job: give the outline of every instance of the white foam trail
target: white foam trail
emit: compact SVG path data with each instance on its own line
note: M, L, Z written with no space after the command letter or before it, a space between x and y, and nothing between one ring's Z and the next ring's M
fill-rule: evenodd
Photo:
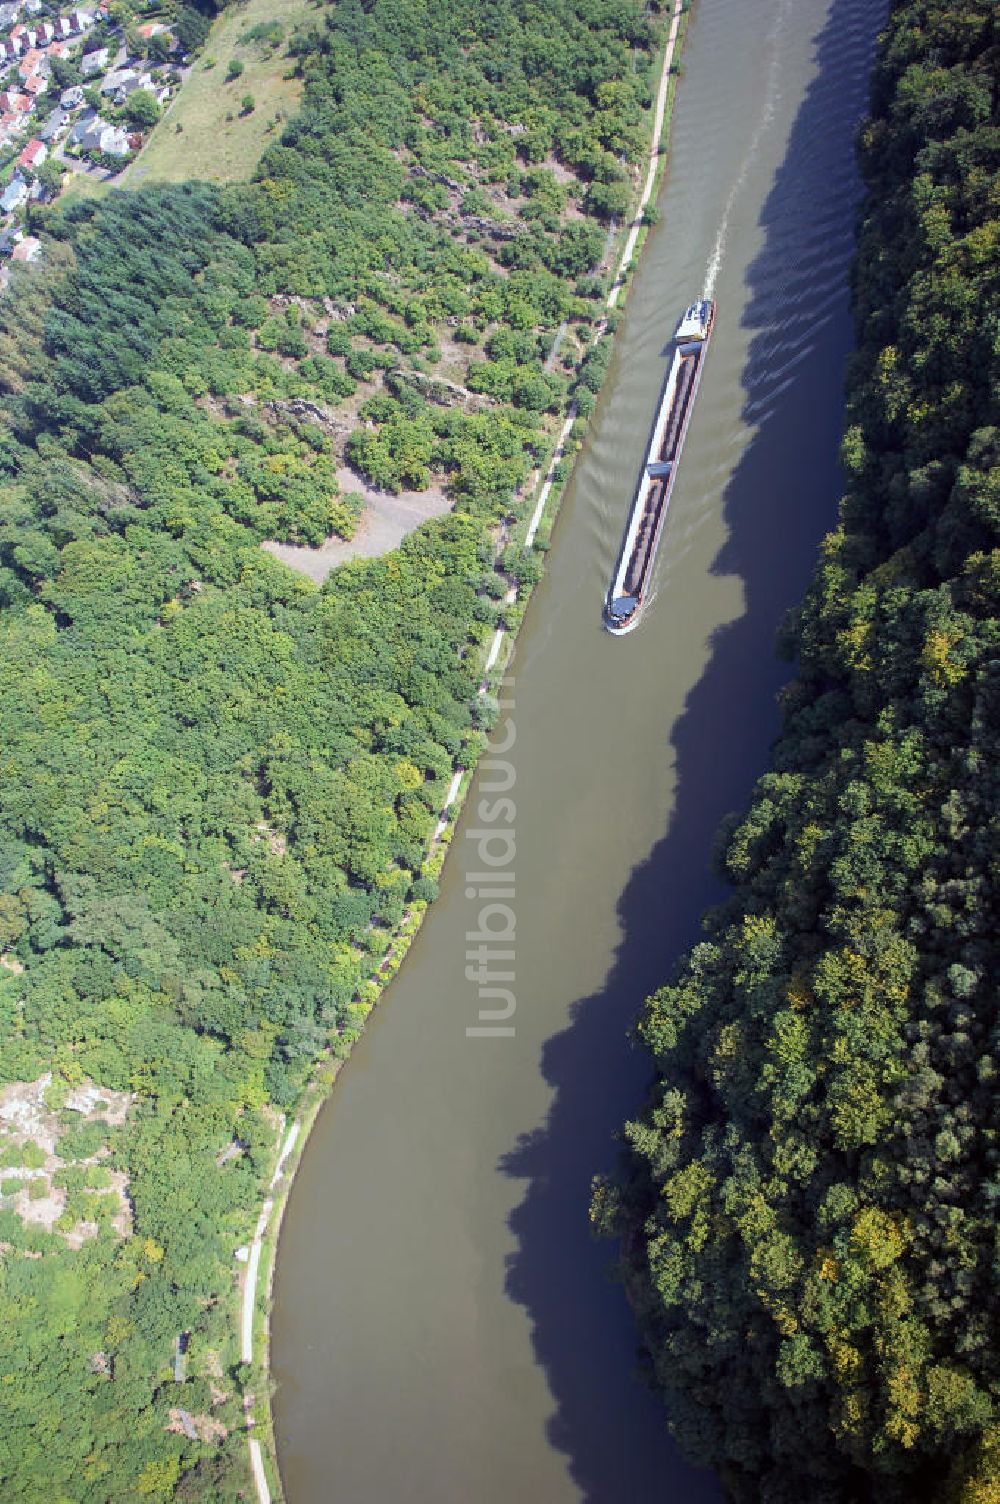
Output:
M707 300L713 297L717 278L724 257L731 214L766 131L773 120L778 95L779 61L778 37L785 23L790 0L782 0L777 9L769 35L770 53L765 86L763 108L755 130L730 190L707 267L702 297Z

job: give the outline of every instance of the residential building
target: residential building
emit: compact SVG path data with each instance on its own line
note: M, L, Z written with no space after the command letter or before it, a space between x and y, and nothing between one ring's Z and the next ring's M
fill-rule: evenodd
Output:
M139 89L150 89L154 80L148 72L137 73L134 69L127 67L110 72L100 86L101 94L112 98L116 105L122 105L132 93Z
M102 71L107 67L109 59L109 47L104 47L92 52L85 53L82 58L80 64L82 74L86 77Z
M42 140L36 137L29 141L17 158L17 166L35 172L44 162L48 154L48 149Z
M49 116L38 132L39 139L47 143L54 142L69 126L73 117L70 112L61 108L56 108Z
M32 236L24 236L12 250L11 261L29 263L38 259L41 254L42 248L41 241Z
M9 213L23 205L28 198L28 186L23 179L15 175L0 197L0 212Z
M70 143L79 147L81 151L87 152L96 150L116 155L126 155L129 149L128 133L124 130L111 125L93 111L88 111L75 122L70 132L68 139Z
M51 66L48 59L42 51L36 48L29 48L22 56L18 71L19 75L24 82L26 89L28 76L33 74L42 77L47 77L50 71Z
M99 87L102 95L113 95L127 83L137 78L136 70L126 67L125 68L115 69L109 72Z

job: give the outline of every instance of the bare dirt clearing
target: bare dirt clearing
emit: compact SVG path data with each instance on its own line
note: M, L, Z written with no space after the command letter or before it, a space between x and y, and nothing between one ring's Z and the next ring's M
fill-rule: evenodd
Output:
M431 517L441 515L450 510L451 504L441 487L432 487L420 492L405 492L395 495L378 491L366 484L361 476L346 466L336 472L342 492L361 492L365 498L365 507L355 535L349 542L333 535L317 548L268 541L261 546L291 567L305 574L317 583L322 583L333 569L350 559L378 557L399 546L405 536Z

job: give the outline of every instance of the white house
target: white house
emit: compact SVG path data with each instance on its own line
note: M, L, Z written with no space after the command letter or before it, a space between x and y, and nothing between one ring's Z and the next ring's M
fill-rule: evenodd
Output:
M9 213L23 205L28 197L28 188L24 180L15 175L0 198L0 209L5 213Z
M81 71L84 76L89 76L102 71L106 68L109 60L109 48L104 47L95 51L83 54L80 64Z
M77 120L69 134L68 140L70 144L77 145L84 152L95 150L115 155L126 155L129 150L128 133L124 129L111 125L93 112L87 112Z

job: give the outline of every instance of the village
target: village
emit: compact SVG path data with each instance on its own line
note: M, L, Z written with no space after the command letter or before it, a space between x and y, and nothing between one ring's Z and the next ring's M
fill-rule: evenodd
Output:
M0 289L7 285L10 263L34 262L41 254L41 242L31 231L31 206L53 201L73 176L101 181L116 177L131 161L183 79L187 57L165 22L154 20L124 28L112 18L107 0L95 7L59 11L50 0L8 0L0 5Z

